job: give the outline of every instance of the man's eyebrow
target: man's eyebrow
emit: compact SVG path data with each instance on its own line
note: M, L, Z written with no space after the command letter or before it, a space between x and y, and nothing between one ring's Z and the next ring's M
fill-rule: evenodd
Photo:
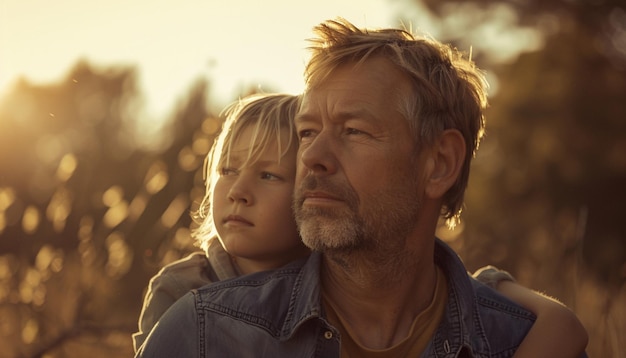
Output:
M343 111L337 114L337 118L344 119L344 120L351 119L364 119L366 120L373 119L373 115L367 110L362 108L359 108L359 109Z
M341 120L356 119L372 120L376 117L371 114L367 109L359 108L358 109L341 111L341 112L335 114L334 117ZM297 113L294 118L294 122L298 123L314 121L316 120L315 115L307 113Z
M297 113L294 118L294 122L296 123L301 122L305 122L312 121L314 120L313 115L312 115L305 113Z

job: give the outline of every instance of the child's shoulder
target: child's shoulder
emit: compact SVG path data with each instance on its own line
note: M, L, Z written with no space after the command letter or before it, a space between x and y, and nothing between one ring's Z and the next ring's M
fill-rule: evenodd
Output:
M159 280L175 278L176 279L187 278L194 281L199 280L204 281L208 281L208 275L210 263L204 252L195 252L183 258L166 265L155 276L152 280Z
M209 265L208 259L205 253L200 251L189 254L188 256L187 256L166 265L159 271L164 272L170 272L183 271L200 267L205 267Z

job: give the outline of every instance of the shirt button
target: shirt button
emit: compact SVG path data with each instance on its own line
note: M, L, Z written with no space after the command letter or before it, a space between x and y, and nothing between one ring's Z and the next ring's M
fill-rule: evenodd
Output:
M448 340L445 340L443 346L445 353L450 353L451 349L450 350L450 345Z
M326 331L324 334L324 338L327 339L327 340L332 338L333 337L333 333L330 331Z

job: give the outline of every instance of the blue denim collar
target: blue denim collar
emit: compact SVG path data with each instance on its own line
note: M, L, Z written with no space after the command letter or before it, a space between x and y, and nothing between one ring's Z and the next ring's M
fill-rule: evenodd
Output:
M489 352L489 346L478 311L475 293L470 279L461 261L456 253L440 239L436 239L435 248L435 262L442 270L447 277L448 287L448 299L446 312L434 338L432 344L438 355L444 355L460 351L464 346L470 348L474 352ZM307 261L293 264L302 267L294 282L290 303L281 333L281 340L286 340L290 338L301 324L310 319L315 318L325 320L321 306L319 277L321 264L321 253L313 252Z
M302 260L289 265L285 268L302 266L299 273L295 278L286 316L281 332L280 340L286 340L290 338L300 325L309 320L315 318L322 318L321 296L319 275L321 262L321 254L317 252L313 252L306 261Z
M448 287L448 300L446 310L434 336L424 353L423 357L449 357L466 356L460 353L471 353L476 357L486 357L495 352L503 356L512 354L534 320L534 315L471 278L456 253L440 240L436 238L435 247L435 263L441 268L447 279ZM327 321L321 304L320 283L321 253L312 253L308 259L295 262L268 274L261 273L259 277L264 281L269 280L278 291L274 290L272 294L290 294L286 311L274 307L269 310L280 315L274 316L269 312L267 306L263 309L265 317L273 317L273 323L282 325L277 327L276 338L283 342L293 338L296 332L310 320L315 320L317 326L336 334L336 330ZM485 329L484 316L489 317L490 323L489 329ZM253 275L238 281L256 281ZM498 347L491 347L490 341ZM507 327L506 331L497 327Z
M489 345L478 310L476 296L472 282L462 262L456 253L440 239L436 239L435 252L435 262L442 270L446 276L448 284L448 300L445 314L431 343L433 349L437 352L437 356L445 356L453 352L457 354L464 346L476 354L489 354Z

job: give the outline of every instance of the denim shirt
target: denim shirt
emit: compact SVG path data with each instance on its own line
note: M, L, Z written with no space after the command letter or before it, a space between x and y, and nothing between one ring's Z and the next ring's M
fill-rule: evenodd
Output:
M337 329L330 325L326 319L320 300L320 253L313 253L308 260L297 261L277 270L258 273L215 283L190 292L173 305L154 328L135 357L322 357L327 358L340 357L340 337ZM534 315L486 286L472 279L455 253L445 244L437 239L435 253L435 262L446 274L448 285L448 301L444 316L422 357L511 357L535 321Z

